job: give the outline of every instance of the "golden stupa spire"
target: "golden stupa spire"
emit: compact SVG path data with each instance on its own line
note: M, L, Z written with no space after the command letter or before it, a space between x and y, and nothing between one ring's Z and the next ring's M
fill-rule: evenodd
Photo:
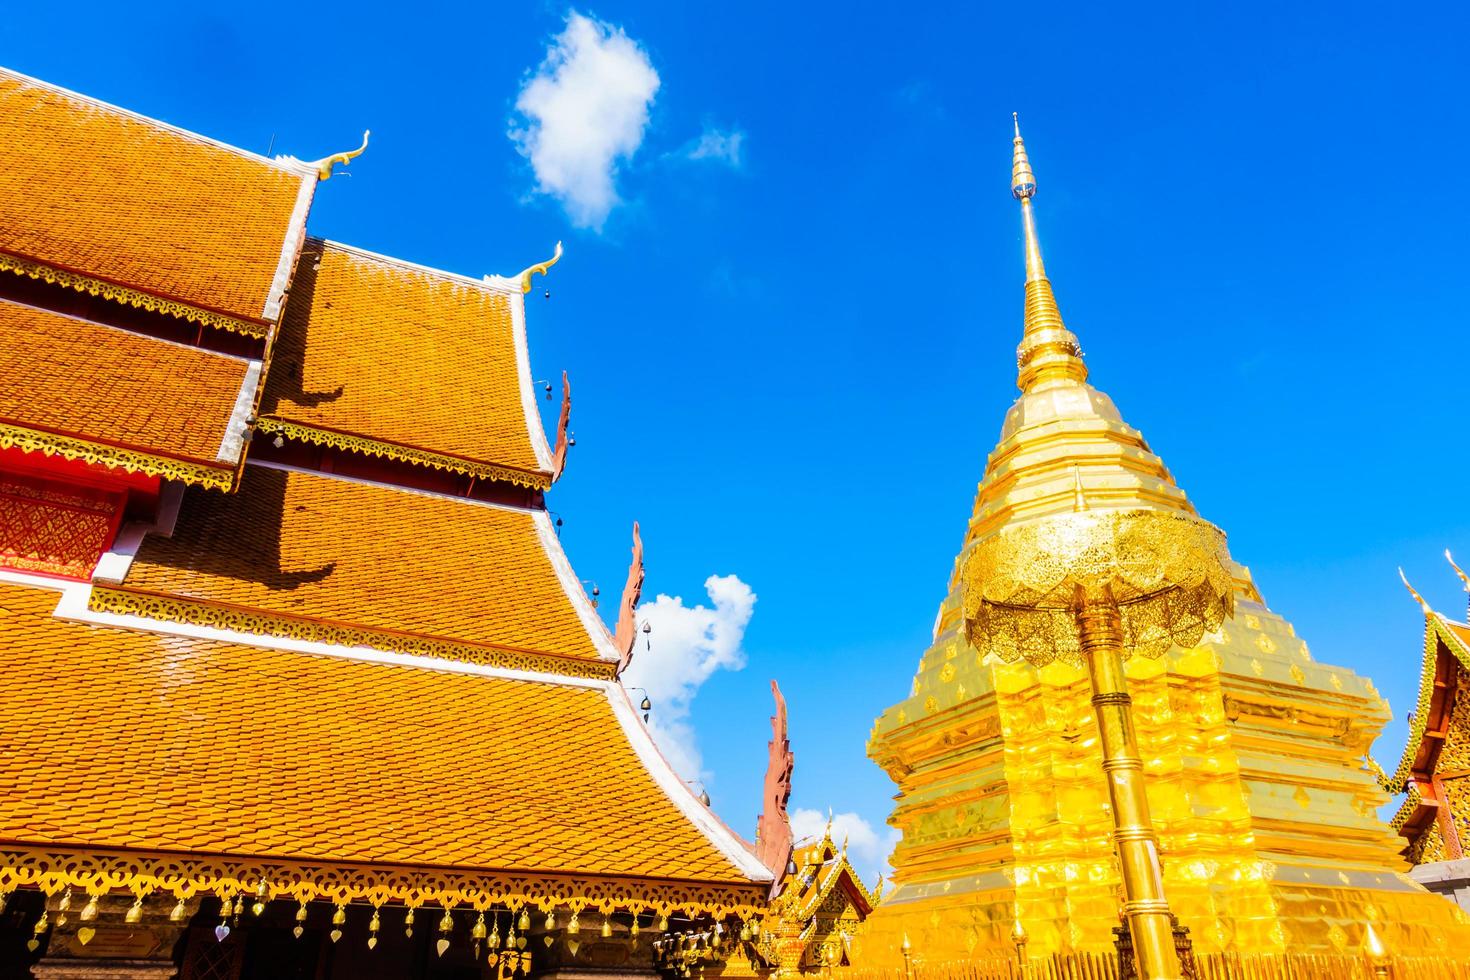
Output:
M1018 116L1013 112L1014 124L1012 194L1021 203L1026 259L1025 308L1022 340L1018 348L1018 386L1024 393L1064 384L1079 384L1086 381L1087 373L1077 338L1065 326L1044 266L1035 225L1032 201L1036 191L1036 182L1019 129Z

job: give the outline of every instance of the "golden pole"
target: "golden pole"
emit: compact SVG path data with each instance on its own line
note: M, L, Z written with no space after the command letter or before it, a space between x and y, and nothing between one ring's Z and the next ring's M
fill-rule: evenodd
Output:
M1151 821L1143 780L1143 766L1134 729L1123 664L1123 634L1121 613L1111 594L1105 590L1100 594L1080 594L1076 615L1081 649L1087 664L1093 694L1091 699L1102 745L1103 767L1109 788L1114 826L1113 836L1121 869L1124 899L1122 912L1132 934L1140 980L1178 980L1182 975L1174 946L1172 922L1164 892L1157 838Z

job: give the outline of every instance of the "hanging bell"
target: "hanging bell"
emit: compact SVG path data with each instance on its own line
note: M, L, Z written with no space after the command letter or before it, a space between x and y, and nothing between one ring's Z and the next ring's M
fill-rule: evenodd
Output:
M409 907L404 920L405 930L405 936L411 938L413 934L413 927L415 916L415 911L413 907Z
M374 906L373 912L369 924L369 937L367 941L367 946L371 950L376 947L378 939L378 934L380 927L380 916L378 907Z
M97 913L97 900L96 896L89 896L89 900L80 913L80 920L86 922L95 920Z
M528 931L530 927L530 918L527 910L522 909L517 922L517 928L522 932Z
M338 904L331 919L331 923L335 926L340 926L346 923L346 915L344 905Z
M610 918L604 915L600 932L601 937L605 939L611 937L612 933Z
M258 883L255 890L255 898L263 900L268 896L268 886L266 881L263 877Z
M445 911L438 924L438 932L447 934L453 930L454 923L449 909L446 907Z
M638 916L635 912L630 928L630 935L634 937L638 937L640 930Z
M62 897L57 904L57 911L63 913L69 910L71 906L71 889L69 887L64 890Z
M125 922L129 924L135 924L141 920L143 909L143 901L140 895L126 912L124 918Z
M233 910L233 915L237 917L243 914L244 909L243 896L237 896L234 903Z
M544 929L549 932L555 930L556 926L555 918L552 912L548 911L544 925Z
M170 921L177 922L181 921L186 917L187 912L184 900L180 897L170 912L169 917Z
M751 931L748 924L742 924L742 927L740 931L739 936L742 941L749 941L751 938Z
M574 935L579 933L580 927L578 914L575 910L571 916L567 926L567 932Z
M486 939L488 932L483 912L480 913L472 927L471 934L471 938L478 941Z
M660 931L668 931L668 919L666 913L665 915L661 915L658 921L657 928Z
M492 923L493 927L488 940L490 950L499 949L500 943L499 920L498 915L493 918Z

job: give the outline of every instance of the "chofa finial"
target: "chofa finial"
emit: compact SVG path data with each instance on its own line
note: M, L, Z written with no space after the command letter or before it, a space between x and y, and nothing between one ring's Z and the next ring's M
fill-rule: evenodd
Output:
M528 294L532 287L532 275L537 273L545 275L551 267L559 261L563 253L563 242L557 241L553 256L548 260L529 266L515 277L519 282L522 292Z
M1432 608L1414 588L1409 582L1401 566L1398 570L1401 579L1405 587L1420 606L1424 613L1428 615L1433 612Z
M1456 564L1449 549L1446 549L1444 553L1447 560L1461 581L1464 589L1467 593L1470 593L1470 576Z
M333 167L337 164L347 165L365 151L368 145L371 130L365 130L360 147L355 150L335 154L317 161L312 164L317 170L319 180L324 181L332 177Z

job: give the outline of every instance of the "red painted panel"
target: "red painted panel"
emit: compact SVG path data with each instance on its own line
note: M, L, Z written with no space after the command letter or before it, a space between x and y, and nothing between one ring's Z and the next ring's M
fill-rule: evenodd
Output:
M127 495L125 491L55 481L24 474L0 471L0 567L45 575L84 580L89 578L100 556L110 547L122 517Z

